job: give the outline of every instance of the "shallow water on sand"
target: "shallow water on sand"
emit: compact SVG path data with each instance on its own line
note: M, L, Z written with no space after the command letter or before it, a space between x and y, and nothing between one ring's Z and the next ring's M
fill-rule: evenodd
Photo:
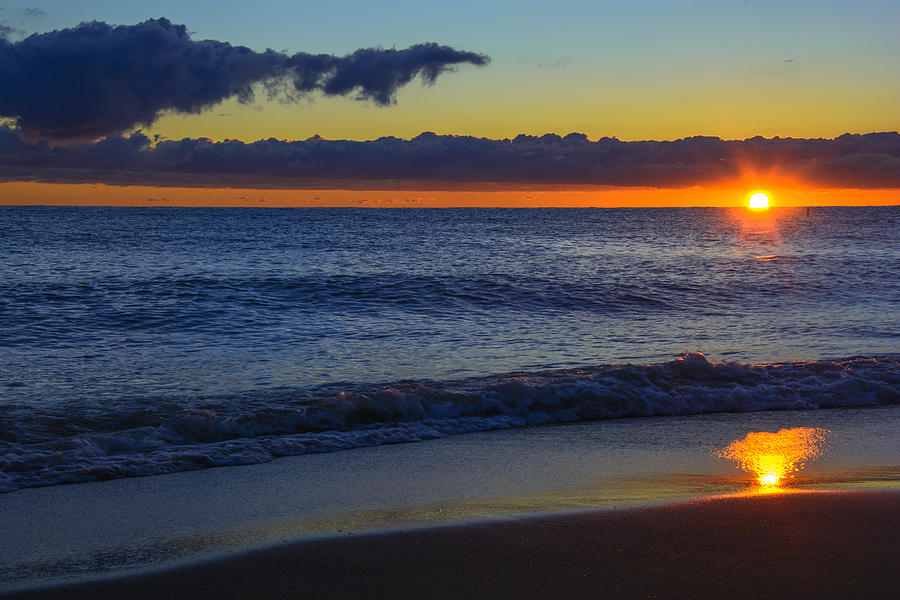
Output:
M0 545L0 590L71 578L90 577L131 569L152 567L281 541L582 510L618 508L754 490L751 477L712 455L708 448L722 446L753 431L772 431L793 427L821 427L830 430L828 452L789 480L790 489L900 489L900 407L766 412L614 420L460 435L438 440L285 458L271 463L160 476L22 490L0 495L0 518L6 539L17 542Z

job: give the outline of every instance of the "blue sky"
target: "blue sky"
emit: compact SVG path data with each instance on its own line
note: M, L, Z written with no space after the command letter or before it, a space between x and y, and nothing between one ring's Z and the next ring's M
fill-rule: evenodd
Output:
M300 111L262 101L250 107L227 102L212 115L163 117L153 131L168 137L183 135L256 139L269 136L303 138L313 134L363 140L383 135L413 136L424 130L495 137L529 133L581 131L594 138L607 134L625 139L670 139L699 134L741 139L755 134L812 137L897 129L900 100L900 44L900 1L884 0L862 2L741 0L621 2L566 0L551 3L531 1L390 1L333 0L327 3L279 0L122 2L103 0L17 2L5 2L0 20L23 34L69 27L91 19L126 25L161 16L186 25L196 39L216 39L253 48L343 54L368 46L404 47L421 42L435 42L490 55L492 62L488 68L462 68L425 90L413 85L401 92L397 106L381 110L345 99L312 102Z
M766 0L531 1L335 0L325 3L290 0L218 1L7 0L0 8L0 59L0 176L30 189L27 182L110 182L126 186L177 185L183 176L232 188L259 184L259 173L285 178L284 185L299 186L329 173L335 187L360 178L393 180L526 181L642 186L735 185L742 191L733 198L664 198L659 202L729 203L747 190L856 187L874 191L852 203L895 203L900 171L900 149L897 134L837 136L900 130L900 1ZM341 64L299 98L267 97L263 83L297 72L295 52L344 56L371 46L399 50L361 54L385 57L380 68L350 58L330 58L321 64ZM221 56L247 56L281 66L211 96L213 75L250 72L240 60L186 63L192 47L223 48L221 44L196 44L206 39L284 54L260 56L227 48ZM16 45L27 35L72 28L92 19L119 26L124 46L99 46L84 32L111 29L93 26ZM393 82L382 97L397 100L384 106L356 97L369 81ZM757 136L806 139L724 143L698 138L672 144L638 142L708 136L737 141ZM407 81L427 64L441 64L434 86ZM350 85L333 94L322 81L353 71ZM294 166L301 154L305 165L322 164L320 171L300 176ZM136 24L161 17L186 26L192 40L163 22ZM35 139L83 144L59 152ZM377 140L387 135L412 141L353 144L339 140ZM73 57L68 35L75 35L89 50ZM546 135L582 133L593 145ZM240 102L228 94L256 89L253 102ZM37 183L28 201L44 202L47 189ZM140 129L140 136L93 142L107 134L130 135ZM536 136L519 145L501 142L521 134ZM169 32L167 39L137 35L150 29ZM402 62L407 76L382 77ZM781 198L782 203L809 204L820 200ZM429 172L421 171L420 156L433 158ZM453 135L502 140L473 142ZM434 51L458 57L433 59ZM319 135L329 142L302 142ZM159 55L169 70L157 69ZM320 59L300 56L304 65ZM658 201L638 197L636 205Z
M233 1L186 1L126 2L106 0L45 0L37 2L6 2L2 18L20 23L28 33L72 26L82 21L95 19L117 24L131 24L150 18L165 17L174 22L186 24L200 38L212 38L261 49L345 53L367 45L400 46L426 41L477 47L501 60L570 58L575 59L650 55L662 58L667 56L700 57L719 52L719 58L745 53L762 58L865 57L870 60L896 62L896 56L886 54L899 48L895 28L900 19L900 4L893 0L869 0L857 3L820 0L781 2L770 0L654 0L632 3L600 1L564 0L551 3L528 0L473 1L335 0L324 3L283 0ZM46 14L37 18L21 14L23 8L36 7Z

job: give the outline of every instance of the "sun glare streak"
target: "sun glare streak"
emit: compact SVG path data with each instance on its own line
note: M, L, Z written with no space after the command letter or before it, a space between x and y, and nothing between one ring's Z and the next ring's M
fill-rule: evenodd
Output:
M793 473L803 468L807 462L818 457L826 450L825 440L830 431L820 428L799 427L790 429L783 429L776 433L764 432L751 432L744 439L734 441L726 447L713 450L717 456L728 459L736 463L743 469L753 474L758 485L769 490L780 487L781 483Z

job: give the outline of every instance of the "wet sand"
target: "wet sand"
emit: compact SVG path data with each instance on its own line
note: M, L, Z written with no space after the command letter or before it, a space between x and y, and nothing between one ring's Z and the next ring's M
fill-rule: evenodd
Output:
M900 491L846 492L803 492L712 498L645 508L594 512L383 534L361 535L272 547L169 570L3 595L10 598L411 598L862 598L894 598L900 586L900 571L897 567L896 537L900 527Z

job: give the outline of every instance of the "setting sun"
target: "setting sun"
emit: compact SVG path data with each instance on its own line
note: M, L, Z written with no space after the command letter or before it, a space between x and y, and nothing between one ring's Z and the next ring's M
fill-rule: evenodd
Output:
M754 209L765 209L769 208L769 199L766 193L758 192L751 195L748 202L749 208Z

